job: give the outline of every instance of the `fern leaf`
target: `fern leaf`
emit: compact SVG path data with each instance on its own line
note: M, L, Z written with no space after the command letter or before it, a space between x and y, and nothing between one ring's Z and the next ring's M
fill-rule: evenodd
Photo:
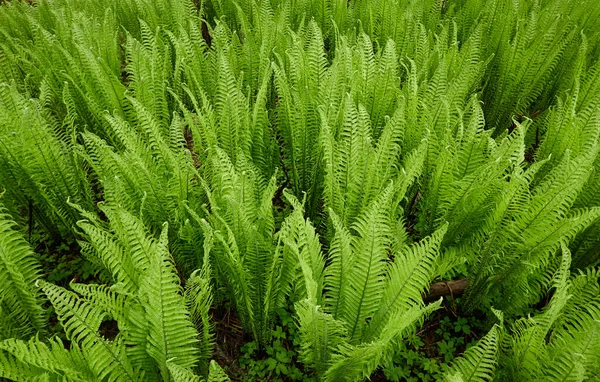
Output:
M378 339L372 342L365 342L357 345L343 344L338 347L338 352L331 358L331 365L326 372L324 379L326 381L359 381L369 376L379 365L384 364L391 359L396 341L398 341L409 331L413 329L413 325L434 310L440 307L441 301L431 304L424 308L414 307L405 312L395 314L388 322L382 330L381 335Z
M218 364L213 360L211 360L209 367L209 375L207 381L208 382L229 382L230 380L229 378L219 364Z
M307 299L296 304L296 310L298 317L300 329L301 348L300 354L304 363L313 368L318 376L324 375L328 367L332 357L340 346L348 341L347 332L344 323L337 320L332 316L320 310L319 306L315 305L314 301Z
M43 342L37 338L32 338L27 342L15 339L8 339L0 342L0 349L5 352L7 357L14 357L15 365L19 362L24 366L28 368L31 374L41 376L45 374L54 378L65 378L69 380L80 381L85 381L92 380L95 376L89 368L88 365L76 356L74 351L69 351L64 348L64 344L58 339L51 339L48 344ZM11 367L1 361L3 355L0 355L0 374L7 372ZM20 380L28 374L25 370L20 370L14 379Z
M353 254L351 245L352 237L349 231L343 225L339 217L332 211L330 211L330 217L332 221L335 232L334 236L331 242L328 255L330 259L330 264L327 268L325 278L327 307L331 307L327 311L332 314L334 318L337 318L339 313L345 311L345 305L346 291L349 287L349 283L348 279L353 268L356 260Z
M68 338L72 341L80 345L88 360L89 367L95 372L97 377L101 379L106 378L111 381L127 380L132 381L139 381L142 376L134 370L127 357L124 344L119 338L114 342L110 342L97 333L101 323L105 318L105 313L100 308L80 298L75 294L57 286L39 280L38 283L54 307L59 319L63 326Z
M367 319L372 317L378 306L382 295L381 287L385 268L385 262L390 242L390 234L388 210L392 195L393 184L390 184L357 220L352 229L359 235L353 238L352 245L355 258L354 267L351 271L345 299L345 310L341 316L348 325L349 334L353 341L357 342L363 335L363 331L367 323Z
M189 368L185 368L169 361L168 360L167 365L171 375L173 382L203 382L204 380L203 378L194 374Z
M478 343L467 350L462 357L457 360L446 374L446 381L461 381L465 382L488 381L493 378L497 362L497 355L499 347L501 328L496 324Z
M24 339L34 334L45 330L45 319L46 315L42 307L42 300L39 290L34 284L40 277L40 267L25 239L14 229L15 224L0 203L0 283L3 287L0 291L0 338L20 338Z
M388 268L383 295L377 311L369 325L366 338L371 339L376 338L388 319L392 317L395 312L404 311L413 306L422 304L422 293L429 285L433 276L439 249L445 233L448 226L443 226L431 236L408 248L403 253L395 255L393 264Z
M192 324L188 312L185 308L184 300L180 293L180 286L178 277L167 247L167 228L166 224L161 234L160 240L156 245L155 250L149 254L150 266L147 272L143 275L140 286L140 297L142 301L148 322L148 335L147 351L156 361L165 380L171 380L167 365L168 359L178 366L187 367L192 367L196 365L198 350L197 345L198 335Z

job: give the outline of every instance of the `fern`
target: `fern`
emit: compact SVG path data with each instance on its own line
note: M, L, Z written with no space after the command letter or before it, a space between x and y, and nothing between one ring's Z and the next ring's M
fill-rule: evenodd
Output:
M449 380L589 380L600 372L598 274L600 259L600 128L600 9L594 0L515 1L511 0L293 0L118 0L54 0L34 3L17 1L0 3L0 190L2 199L0 222L0 377L12 380L77 381L168 380L227 381L221 352L212 353L221 325L211 317L225 308L242 323L243 337L257 342L261 357L270 351L279 311L290 311L297 325L281 344L298 353L287 372L301 371L318 380L363 380L402 357L403 344L442 303L424 304L426 289L434 280L467 279L467 289L451 310L486 316L485 335L466 350L442 378ZM91 262L95 273L86 280L85 269L73 269L77 282L52 284L43 277L60 272L65 258ZM227 368L233 379L244 379L247 369ZM277 366L268 378L294 378ZM46 298L61 325L47 318ZM494 326L494 314L506 317Z
M318 298L309 293L306 299L297 304L302 342L302 357L324 380L359 380L371 374L375 369L389 360L398 341L411 330L419 320L433 310L438 308L440 304L432 304L426 307L422 307L421 290L434 278L432 258L436 255L445 230L438 232L435 237L414 248L406 248L405 254L397 254L391 264L387 262L387 251L392 248L390 216L386 215L394 187L391 183L368 207L353 226L351 232L345 228L335 213L331 215L336 231L329 250L331 262L325 269L325 304L321 309ZM307 267L301 267L305 279L314 280L318 274ZM408 262L414 264L410 270L404 269Z
M188 313L182 306L182 299L179 293L178 277L175 271L174 265L168 255L167 242L167 227L165 226L157 246L155 257L150 259L150 265L140 284L140 298L148 319L147 328L149 332L146 347L148 354L157 361L164 379L169 380L169 373L166 365L168 359L173 359L176 364L185 367L191 367L195 365L197 352L196 345L196 331L190 323Z
M191 312L186 306L173 261L168 251L167 235L168 229L166 224L158 240L151 239L142 229L138 244L125 252L134 259L146 258L145 266L135 269L139 276L139 283L134 286L124 284L124 277L119 273L114 274L115 282L112 287L89 284L71 284L73 292L41 280L37 282L52 304L67 337L73 345L67 351L59 340L50 339L51 350L44 342L36 338L27 343L9 338L3 342L3 364L8 370L27 365L41 374L64 375L77 380L105 379L113 381L130 380L160 380L171 380L171 367L188 369L197 367L199 360L207 365L200 368L208 372L208 359L210 355L211 325L206 308L211 301L210 286L205 278L204 283L189 289L186 294L190 303ZM119 240L117 235L109 236L105 228L89 223L81 224L87 235L95 240L90 241L90 246L100 254L107 248L119 246L127 248L127 244ZM110 222L115 229L124 228L119 224L128 225L131 233L140 226L140 221L121 211L107 210L108 216L115 217L121 215L121 220L114 220ZM114 339L104 338L100 325L107 320L117 321L119 331ZM204 335L200 338L192 320L193 315L200 316ZM199 358L199 341L204 349L204 359Z
M476 345L468 349L463 356L456 361L452 367L446 374L446 381L490 381L493 377L500 340L501 330L496 324Z
M6 191L6 196L11 206L29 209L31 215L51 233L66 236L71 233L72 227L78 218L77 212L68 206L68 200L78 203L87 208L91 208L91 198L89 185L80 160L76 158L73 146L73 138L59 130L58 122L44 106L43 100L28 100L14 88L0 83L0 96L3 100L0 115L3 127L0 133L0 158L2 165L0 172L0 182Z
M436 257L439 251L440 244L446 232L445 225L431 236L399 253L395 256L393 265L389 267L383 297L378 310L369 324L370 338L376 337L386 321L391 320L391 312L405 310L422 303L420 296L422 292L429 284L435 273Z
M69 351L64 348L64 344L58 339L53 339L48 345L37 338L32 338L28 341L13 339L6 339L0 343L0 376L17 380L33 380L46 378L52 380L68 379L75 381L91 381L96 377L85 360L84 356L79 348L75 346Z
M204 246L205 256L203 260L203 268L192 273L186 283L184 294L185 303L190 313L190 317L201 336L199 360L200 369L209 361L212 355L212 349L214 345L214 326L211 321L209 311L213 301L212 296L211 271L209 257L210 250L212 243L212 235L205 238Z
M105 313L97 307L81 299L73 293L48 283L41 282L40 286L52 304L65 330L67 338L81 347L89 363L89 367L99 379L107 378L114 381L119 380L140 380L126 356L125 344L118 340L112 343L108 342L97 333Z
M235 167L223 150L215 148L211 159L212 163L211 182L214 192L206 186L211 209L208 219L211 228L214 232L215 243L213 250L214 269L231 292L244 324L260 343L268 339L272 310L283 302L279 294L285 291L286 283L279 285L271 272L280 267L287 267L288 258L283 258L275 251L274 222L272 200L275 189L274 177L267 184L262 178L257 170L251 164L240 158L238 165L241 169ZM269 307L268 301L273 301L275 306Z
M385 363L389 358L395 342L412 327L415 322L435 309L439 308L439 303L434 303L425 308L413 308L402 314L397 314L393 316L383 330L379 338L375 341L353 346L348 344L338 347L339 354L333 355L330 367L325 374L324 379L328 381L346 380L353 381L362 379L368 376L380 365Z
M13 338L26 339L32 336L37 332L44 332L46 328L46 314L42 306L43 301L39 289L34 285L41 276L39 263L25 240L14 228L15 224L7 213L6 209L0 204L0 279L3 286L0 295L0 339L8 339Z

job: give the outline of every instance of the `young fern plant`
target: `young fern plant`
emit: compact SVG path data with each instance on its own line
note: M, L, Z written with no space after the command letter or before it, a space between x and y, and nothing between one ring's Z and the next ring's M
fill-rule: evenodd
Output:
M473 297L484 298L484 296L501 293L504 297L497 303L505 312L513 314L540 299L540 285L547 285L542 276L553 266L556 251L560 248L560 242L571 242L575 236L600 218L600 211L596 208L570 209L590 175L597 148L593 150L574 158L567 154L556 167L544 177L542 181L530 190L530 185L536 170L540 166L533 166L523 175L515 174L515 186L502 208L503 214L494 216L494 228L486 233L474 248L478 258L470 294L466 295L473 304Z
M313 20L308 26L305 33L292 36L292 49L287 53L287 57L278 57L273 67L275 88L278 96L278 101L275 110L278 124L284 144L283 164L287 168L292 189L297 198L301 199L303 193L307 193L307 211L311 214L317 210L318 199L321 193L322 183L321 157L318 147L318 141L320 124L319 119L319 107L323 105L325 78L326 69L328 64L323 47L323 39L321 31Z
M17 61L19 66L25 64L24 70L31 74L28 79L41 89L44 85L48 88L46 98L55 108L55 112L59 118L69 120L80 132L85 127L108 139L105 121L103 117L106 110L125 116L125 86L120 80L121 67L116 16L113 12L100 11L98 7L92 5L86 12L75 8L75 5L55 4L55 6L42 5L26 22L33 32L33 37L27 45L16 50L17 54L9 59Z
M552 298L542 312L526 318L521 318L514 322L505 330L496 324L487 335L466 351L445 374L445 381L487 381L491 380L548 381L563 381L567 380L582 381L596 375L600 356L600 348L598 344L600 321L599 275L597 270L589 269L574 276L570 276L571 254L566 245L561 243L562 256L561 261L551 278Z
M274 173L279 160L267 106L270 101L272 72L270 65L265 67L261 66L260 73L250 73L256 77L252 82L252 87L244 87L245 72L243 58L231 46L234 36L232 32L225 29L221 23L214 30L214 40L210 50L195 52L186 44L193 44L190 37L184 36L177 39L176 45L184 45L176 48L178 58L185 62L181 70L185 75L186 83L182 84L181 89L172 89L183 93L175 95L183 114L192 139L188 139L187 143L194 155L198 164L207 160L207 151L214 146L221 148L235 161L239 153L253 161L264 177L271 177Z
M128 96L132 97L146 109L161 128L168 126L174 109L174 103L170 102L169 95L167 88L168 84L174 82L174 70L171 60L175 59L165 32L157 28L154 32L143 20L140 20L141 40L136 39L128 34L125 46L127 65L125 71L127 76Z
M209 154L210 168L207 172L207 181L204 185L209 204L205 222L198 217L196 223L205 229L205 234L214 238L214 244L211 254L211 262L219 284L226 287L236 307L243 325L261 346L268 342L275 309L283 306L283 295L289 287L290 280L277 279L278 269L291 267L290 259L282 257L276 249L275 220L272 201L276 191L275 176L267 181L261 175L259 170L239 153L235 165L224 151L216 147Z
M497 44L489 47L489 54L494 54L493 61L490 65L489 79L484 92L484 99L486 106L486 115L490 125L495 131L495 135L499 135L510 127L514 115L531 115L536 110L529 110L539 98L543 99L544 92L552 91L552 76L563 67L567 67L572 61L577 52L567 49L577 37L578 27L567 18L555 17L571 6L559 1L551 1L546 4L521 3L512 7L517 8L508 12L500 7L494 7L496 12L503 12L498 16L502 21L495 21L490 32ZM538 103L535 107L544 109L548 106Z
M207 314L210 302L210 268L206 267L194 276L184 296L173 260L169 253L167 237L168 229L166 224L158 240L150 236L140 220L125 211L105 208L105 213L110 219L109 228L99 221L80 222L80 226L88 241L82 244L88 259L102 266L112 285L70 283L71 291L44 281L37 282L52 305L71 345L70 349L65 349L57 338L47 343L35 338L27 342L15 339L4 340L0 345L2 353L0 370L7 376L16 375L18 381L36 371L38 378L46 375L54 380L65 378L76 381L106 380L113 381L173 381L172 369L190 374L197 369L208 375L208 358L211 351L200 349L213 343ZM118 333L111 339L103 332L101 324L108 321L117 324ZM32 373L21 374L20 368L29 369ZM192 317L199 326L195 327Z
M85 208L92 209L92 197L83 164L76 155L74 142L75 138L70 132L63 131L60 125L46 106L43 95L41 99L28 99L17 91L15 87L0 83L0 183L5 193L5 200L15 216L17 209L27 209L31 227L37 222L48 232L57 236L68 236L73 234L73 226L80 217L69 205L69 201L80 204Z
M367 185L376 189L394 174L393 165L399 154L398 146L402 138L404 117L403 111L399 106L399 67L395 44L390 39L382 50L376 51L370 38L363 33L356 37L356 50L345 36L339 36L334 59L329 63L323 49L324 40L314 20L291 36L293 49L284 57L278 56L274 67L274 82L278 98L275 110L284 145L283 162L289 176L292 188L297 198L301 199L303 191L307 193L307 211L312 219L320 218L320 206L317 202L321 194L325 193L328 204L335 192L342 193L348 188L352 189L351 183L360 181L348 177L348 171L355 171L361 166L382 166L377 172L388 172L381 179L369 181L377 183ZM365 147L365 139L384 140L378 153L361 152L360 158L347 159ZM331 183L340 183L338 192L332 189L339 186ZM356 186L350 193L358 191ZM350 206L350 210L361 206ZM344 200L335 201L343 204Z
M590 270L571 276L569 270L571 263L571 253L563 242L561 246L562 256L561 262L552 279L554 293L550 302L543 312L532 317L519 319L512 325L509 336L504 337L503 346L504 352L500 359L501 368L497 374L498 378L515 379L526 381L540 380L559 381L569 380L582 381L597 375L600 353L598 342L600 325L599 275L597 270Z
M324 197L326 204L341 220L347 228L354 223L359 215L364 209L385 187L392 178L400 177L397 164L400 154L400 147L404 126L404 117L402 109L398 109L392 118L388 120L379 139L373 148L371 124L368 112L365 107L359 104L358 109L353 103L349 96L345 101L344 124L337 139L329 124L326 116L322 113L323 125L321 131L321 142L325 175L324 182ZM409 185L398 181L400 189L403 185L405 190L398 190L402 197ZM411 181L410 176L406 175L407 181ZM418 169L418 164L413 167Z
M600 85L599 67L598 63L587 71L581 67L572 89L563 97L557 99L556 104L533 126L540 131L544 131L539 147L536 151L536 159L541 160L549 158L540 172L546 174L559 164L564 155L582 155L593 151L599 137L598 124L600 116L598 89ZM597 248L598 231L600 224L597 220L576 237L570 247L573 252L573 267L581 269L599 264L600 258ZM589 177L573 205L573 209L584 209L600 207L600 200L597 191L600 184L600 177L597 170L600 160L597 156L592 166Z
M390 359L398 342L407 334L412 331L425 316L440 306L439 302L425 306L420 295L435 276L437 256L446 228L442 228L426 239L412 246L407 245L393 233L397 222L390 214L394 187L391 183L378 195L360 215L350 229L346 228L334 212L330 212L335 232L328 251L329 264L314 266L314 260L308 263L306 259L319 259L320 248L304 244L293 236L283 241L287 247L297 247L302 273L301 282L307 291L307 297L296 304L300 330L301 356L305 363L315 370L318 378L328 381L357 381L367 377L376 369ZM297 219L295 224L301 226L306 225L302 219ZM322 275L317 271L323 268Z
M189 274L202 264L202 237L200 229L193 229L189 221L192 218L187 209L198 211L205 200L191 152L187 149L184 136L185 122L181 117L174 115L170 124L166 126L158 120L136 98L130 98L132 109L131 113L138 122L135 126L116 116L106 116L113 135L121 148L116 148L95 134L88 132L82 134L83 145L79 149L80 154L90 166L101 185L103 201L106 206L122 208L140 217L146 225L158 231L165 221L169 223L169 233L170 245L177 262L185 274Z
M428 145L425 185L417 205L420 213L416 227L423 233L449 222L448 232L444 240L445 258L449 261L460 261L455 251L463 253L472 278L466 300L466 306L474 306L497 296L503 296L498 306L511 315L540 299L539 285L542 275L547 271L561 240L570 242L581 232L594 224L598 218L597 208L572 208L592 175L597 153L597 129L592 128L594 119L582 113L581 120L566 110L556 111L565 118L555 117L553 124L567 118L576 121L572 128L581 131L581 139L569 143L567 138L557 144L572 145L574 153L565 149L559 161L552 165L542 158L532 165L525 163L527 129L532 129L531 124L517 125L510 134L492 140L490 130L484 130L485 124L481 108L473 98L454 131L450 130L441 136L431 136ZM490 276L485 282L481 277L485 272Z

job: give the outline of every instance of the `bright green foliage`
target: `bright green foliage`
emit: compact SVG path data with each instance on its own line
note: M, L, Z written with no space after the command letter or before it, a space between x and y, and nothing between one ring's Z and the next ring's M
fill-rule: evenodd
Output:
M302 267L307 290L318 288L319 294L307 293L307 299L297 305L302 343L302 356L306 363L316 369L317 375L327 380L355 380L369 376L377 367L391 357L395 345L423 317L440 306L438 302L423 308L421 293L434 276L434 264L446 227L414 246L395 243L392 229L394 220L388 214L394 188L391 183L367 208L352 227L352 232L346 229L335 214L331 214L336 232L332 241L329 256L332 262L325 269L324 288L315 282L318 276L308 267ZM323 288L326 296L322 304L319 300ZM393 262L388 262L388 251L392 251Z
M212 358L212 351L214 344L214 326L210 318L209 311L213 301L212 296L212 291L210 267L208 259L206 259L202 269L196 271L187 279L184 295L186 306L190 314L191 319L199 333L202 340L198 345L199 351L199 367L205 375L204 365ZM205 246L210 242L205 241ZM207 250L206 255L209 255Z
M10 377L13 368L28 367L56 378L60 375L70 376L73 370L90 376L67 377L76 380L107 380L113 381L132 380L170 380L172 367L194 368L202 358L199 352L199 342L203 351L204 362L208 362L210 341L212 337L204 300L210 291L208 269L194 275L186 295L190 305L186 306L172 258L168 252L167 235L169 229L165 226L158 240L149 237L140 221L125 212L106 209L107 215L111 217L111 230L103 229L100 223L81 222L90 242L82 244L88 256L102 266L112 281L112 286L93 284L70 284L72 291L43 281L37 282L52 305L71 345L70 350L64 350L58 341L52 339L52 351L39 339L32 339L29 343L9 338L2 343L6 359L0 367L7 369L6 375ZM101 324L106 321L113 322L119 327L115 338L106 338L101 329ZM198 317L202 336L194 328L193 317ZM200 298L204 299L198 305L193 303ZM81 369L73 363L82 363ZM116 235L117 230L126 236Z
M451 369L447 372L446 377L447 381L465 382L469 381L473 382L478 381L487 381L491 380L494 374L498 349L499 338L501 330L498 326L494 326L491 331L478 342L478 344L468 349L462 357L456 361Z
M38 100L29 99L18 92L15 86L0 83L0 130L0 181L3 185L6 201L9 209L28 208L31 215L52 234L65 234L72 230L77 219L77 213L67 205L69 201L81 204L87 208L91 206L91 197L81 159L76 156L74 131L68 126L61 126L61 122L50 114L47 101L42 93Z
M192 372L174 363L168 362L168 367L171 373L174 382L201 382L205 381L210 382L228 382L231 380L229 378L221 368L214 360L210 362L208 377L205 379L199 376L194 375Z
M584 381L596 375L600 358L598 351L600 300L598 281L598 272L583 273L570 277L568 271L571 261L570 251L562 244L563 259L553 279L554 294L546 310L542 313L531 318L523 318L514 323L511 336L504 339L508 353L504 360L506 377L525 381L542 379L551 381L568 380Z
M0 3L0 339L0 378L30 381L223 381L232 379L359 381L381 372L393 378L462 381L592 381L600 372L600 59L600 8L595 0L155 0L13 0ZM432 282L466 277L465 294L437 302L425 297ZM69 284L63 268L84 263ZM222 371L219 365L242 353L241 359Z
M65 349L63 342L57 338L44 343L37 338L32 338L28 341L13 339L4 340L0 345L1 350L0 361L2 376L9 379L18 381L23 380L42 380L58 381L62 380L83 381L93 381L95 376L85 359L80 347L74 346L69 350Z
M0 204L0 284L2 288L0 292L0 340L13 338L26 339L38 332L45 330L46 315L42 307L42 300L40 290L34 283L41 277L39 263L25 240L14 228L15 224L7 213L2 204Z
M209 224L203 220L206 236L214 236L214 248L212 253L215 271L228 289L234 301L242 322L248 331L261 343L267 340L274 309L282 303L281 293L288 287L285 279L277 281L278 269L289 267L289 259L280 255L276 248L274 233L274 219L271 201L276 190L275 177L267 183L250 163L239 159L238 170L234 166L225 152L216 148L210 159L211 163L210 186L206 186L211 210L207 217Z

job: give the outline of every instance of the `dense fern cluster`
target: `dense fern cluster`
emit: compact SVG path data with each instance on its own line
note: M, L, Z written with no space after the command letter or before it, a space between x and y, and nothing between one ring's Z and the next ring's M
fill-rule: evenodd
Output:
M457 309L486 316L487 332L444 372L446 381L600 381L600 8L595 0L154 0L13 0L0 6L0 377L17 381L226 381L228 368L214 362L214 310L230 305L246 333L263 349L270 343L278 310L291 309L298 332L297 348L306 378L327 381L359 381L388 366L408 336L416 334L441 301L426 303L423 297L433 281L467 278L469 283ZM45 242L78 242L76 253L95 269L92 281L57 285L48 280L33 249Z

